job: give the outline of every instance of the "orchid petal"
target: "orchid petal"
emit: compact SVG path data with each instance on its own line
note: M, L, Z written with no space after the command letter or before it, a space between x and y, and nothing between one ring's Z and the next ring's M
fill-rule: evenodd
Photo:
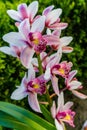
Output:
M64 130L62 124L60 124L55 118L55 125L57 129L58 130Z
M37 96L36 92L35 94L33 93L29 93L28 97L28 101L30 106L34 111L42 113L41 112L39 104L37 97Z
M58 78L56 76L52 76L51 80L52 82L53 89L56 94L59 95L59 91L58 84Z
M14 57L17 57L16 53L9 47L7 46L3 46L5 47L0 47L0 51L6 54L11 55Z
M46 16L54 7L54 5L50 5L52 6L48 6L48 7L44 9L42 14Z
M20 56L20 58L22 63L26 68L30 68L30 63L31 65L32 58L34 54L34 50L32 48L26 47L22 52Z
M25 20L22 21L24 22L21 22L18 28L19 28L20 35L21 33L26 39L27 41L30 30L30 26L29 19L25 19Z
M44 75L45 80L49 80L51 76L50 69L51 68L47 68L47 69Z
M38 10L38 1L35 1L31 3L28 7L28 16L30 20L31 22L32 20L36 14Z
M61 30L54 30L52 34L58 36L56 37L60 38L61 32Z
M61 30L65 29L68 25L67 23L55 23L49 26L49 28L53 30L56 29Z
M52 24L57 21L57 20L61 14L62 13L62 9L56 9L52 11L47 15L46 19L46 23L50 25L51 24Z
M51 109L51 113L53 118L57 117L56 116L56 105L54 101L53 102Z
M36 32L34 31L38 32L42 32L44 28L45 24L45 16L40 16L42 17L37 18L32 25L31 30L31 32Z
M48 27L46 31L47 35L51 35L52 34L50 29Z
M81 82L73 80L74 81L71 81L68 85L70 86L69 90L78 89L79 87L80 85L81 87Z
M26 91L26 87L22 85L20 86L12 93L11 98L11 99L20 100L26 97L28 94Z
M21 22L22 18L21 16L17 11L13 10L7 10L7 14L13 19L17 21Z
M61 41L62 46L66 46L71 42L73 38L69 36L65 37L67 36L60 38L60 43Z
M26 45L25 40L24 42L24 38L23 40L22 37L20 33L15 32L11 32L9 33L8 33L3 36L3 39L6 43L7 41L10 45L19 46L20 47Z
M87 99L87 95L85 95L75 90L72 90L72 93L76 96L81 99Z
M29 70L28 68L28 80L27 78L28 82L34 79L35 77L35 72L33 67L31 63L30 68Z
M76 74L77 72L77 70L74 70L69 73L67 81L70 82Z
M22 5L21 3L18 7L18 11L22 18L23 19L28 18L28 15L27 6L24 2Z
M59 95L58 100L58 107L57 111L61 110L62 111L64 103L64 96L62 91Z
M73 106L73 102L67 102L64 106L64 108L63 106L64 111L68 110Z
M62 47L62 52L65 53L70 53L74 50L73 49L72 47L65 46L67 47Z

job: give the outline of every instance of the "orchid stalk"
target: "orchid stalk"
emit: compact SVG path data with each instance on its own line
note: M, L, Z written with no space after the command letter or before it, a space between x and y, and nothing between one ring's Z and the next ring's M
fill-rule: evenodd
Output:
M74 120L75 112L71 110L73 103L73 102L68 101L64 106L64 96L65 90L69 91L74 95L82 99L87 99L87 95L85 95L77 91L83 87L80 81L79 82L75 76L77 72L77 70L72 70L73 63L72 62L62 61L62 55L64 55L64 53L70 53L74 50L73 49L72 47L68 46L72 40L73 39L71 36L67 36L61 37L62 30L66 28L69 24L61 22L60 18L61 12L62 14L62 9L58 8L59 9L54 9L54 5L49 6L43 10L42 14L38 15L36 15L38 10L38 1L34 1L27 6L25 3L18 5L17 11L13 10L12 9L7 11L8 15L13 19L15 20L15 25L18 29L18 32L12 32L8 33L3 36L3 40L9 44L9 46L0 47L0 51L7 54L19 59L19 60L23 66L27 69L27 71L21 81L20 85L18 85L16 89L11 95L11 99L17 100L21 100L26 97L28 97L28 103L32 110L39 113L44 113L41 109L40 104L44 104L46 112L47 113L51 112L50 113L50 118L53 118L54 122L52 125L54 125L55 129L60 130L66 130L65 125L66 123L72 127L75 127ZM64 84L61 90L60 85L60 78L62 78L64 82ZM43 96L46 96L46 99L43 100Z

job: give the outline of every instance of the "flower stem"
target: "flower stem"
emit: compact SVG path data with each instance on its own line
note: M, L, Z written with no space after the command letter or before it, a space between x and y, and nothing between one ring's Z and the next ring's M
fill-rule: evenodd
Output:
M52 100L51 100L49 92L46 86L46 93L47 99L49 103L49 107L51 108L52 104Z
M40 58L40 54L37 54L38 61L39 69L39 73L40 75L44 73L43 72L42 63Z

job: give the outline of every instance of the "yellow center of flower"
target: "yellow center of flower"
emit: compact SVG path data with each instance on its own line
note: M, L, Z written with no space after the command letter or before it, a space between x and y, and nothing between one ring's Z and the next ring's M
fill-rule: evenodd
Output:
M34 39L33 42L35 45L38 45L39 41L39 39Z
M59 71L59 72L64 75L65 71L64 73L64 69L61 68L57 70Z
M36 90L37 88L38 90L39 86L38 84L34 84L33 86Z
M71 119L70 115L67 114L64 118L64 120L71 120Z

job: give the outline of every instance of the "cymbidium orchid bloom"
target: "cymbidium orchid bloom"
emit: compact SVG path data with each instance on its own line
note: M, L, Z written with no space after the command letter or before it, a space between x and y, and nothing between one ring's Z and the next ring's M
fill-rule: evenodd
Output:
M60 93L59 97L58 98L58 104L57 102L58 107L56 109L56 105L54 101L53 100L53 104L51 108L52 117L54 118L55 123L57 130L65 130L64 125L63 121L64 122L65 122L69 124L70 126L75 127L74 122L73 124L75 113L75 112L70 109L73 104L73 102L67 102L64 106L64 98L63 93Z
M44 15L46 16L46 20L45 25L46 27L52 29L52 30L57 29L65 29L66 28L68 24L66 23L61 23L60 20L59 16L61 15L62 11L62 9L61 8L55 9L53 11L54 6L52 6L54 5L50 6L44 9L43 14Z
M16 21L18 22L14 23L17 25L15 26L19 26L20 23L27 18L28 18L28 19L31 24L34 20L34 18L38 10L38 1L35 1L31 3L31 5L30 3L28 7L25 3L18 5L17 11L13 10L8 10L7 12L10 17Z
M82 88L83 87L81 83L82 82L80 82L75 78L73 77L76 75L77 71L78 70L74 70L70 72L65 80L65 82L67 89L71 91L74 95L82 99L87 99L87 95L85 95L77 91L78 90Z
M37 112L41 112L39 104L37 97L37 94L40 94L41 95L45 93L46 91L46 87L45 83L46 85L46 79L45 81L43 75L36 78L35 77L35 72L32 66L31 65L31 69L28 70L28 76L27 78L26 73L23 79L22 78L22 82L20 86L17 86L17 89L12 93L11 98L11 99L20 100L26 97L27 95L28 97L28 101L30 106L33 110Z
M54 36L56 40L57 40L59 41L51 44L49 45L55 50L59 50L57 49L61 48L63 53L69 53L73 51L73 48L69 46L68 46L72 40L73 38L70 36L68 36L60 37L61 33L61 29L57 30L54 30L52 33L50 29L47 29L47 39L49 34L49 37L53 35Z

